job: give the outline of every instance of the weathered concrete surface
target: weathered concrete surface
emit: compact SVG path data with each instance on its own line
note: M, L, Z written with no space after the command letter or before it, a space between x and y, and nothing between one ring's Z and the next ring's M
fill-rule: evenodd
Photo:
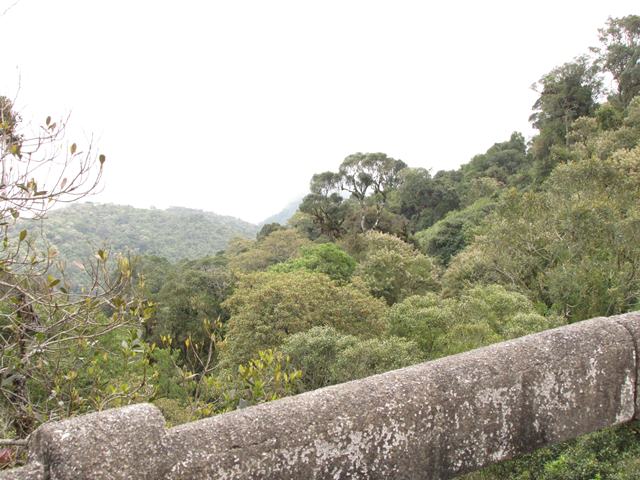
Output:
M164 443L165 423L163 416L157 408L148 404L140 404L117 409L113 409L44 425L34 432L29 447L29 458L44 465L45 479L58 480L103 479L142 479L157 480L167 454Z
M640 417L637 390L638 362L637 347L640 336L640 313L595 319L427 363L312 392L165 430L162 417L154 406L141 405L98 413L43 426L32 436L29 468L0 473L0 479L224 479L444 479L560 441Z
M26 466L3 472L0 472L0 477L4 480L47 480L45 476L44 469L43 465L36 463L32 463Z
M177 461L166 477L170 479L445 479L546 445L629 420L634 416L635 376L635 347L628 331L616 321L597 319L427 363L177 427L169 431L169 448Z
M634 313L629 313L612 317L615 321L627 329L632 338L635 347L636 367L636 375L635 382L636 386L635 397L635 417L636 419L640 418L640 382L637 381L640 377L640 312L632 312Z

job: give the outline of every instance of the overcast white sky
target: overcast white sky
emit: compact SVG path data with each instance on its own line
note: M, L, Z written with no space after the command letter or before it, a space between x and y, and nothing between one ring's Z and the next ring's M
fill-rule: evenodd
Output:
M100 149L107 157L104 191L92 200L146 207L186 206L232 215L255 222L278 211L293 198L306 191L311 174L336 168L348 153L382 151L411 165L437 170L455 168L517 130L531 134L527 120L536 95L529 86L555 66L572 59L597 43L597 29L610 17L638 14L638 1L484 1L332 0L176 1L148 0L21 0L0 19L2 58L0 65L0 94L13 97L21 84L16 105L26 119L41 121L48 113L57 118L71 111L73 140L95 134ZM0 0L0 13L15 1Z

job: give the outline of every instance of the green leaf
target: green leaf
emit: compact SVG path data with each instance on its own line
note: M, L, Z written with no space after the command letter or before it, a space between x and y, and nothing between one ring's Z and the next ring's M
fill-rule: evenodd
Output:
M76 143L73 143L70 148L70 151L73 156L75 154L77 150L77 146Z
M99 155L99 161L101 165L105 162L106 158L104 154L100 154L102 155Z
M22 230L19 235L19 239L20 241L24 241L27 236L27 230Z

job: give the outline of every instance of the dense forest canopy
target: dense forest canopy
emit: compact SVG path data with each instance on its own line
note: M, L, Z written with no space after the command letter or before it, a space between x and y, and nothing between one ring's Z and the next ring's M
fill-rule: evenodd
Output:
M86 259L90 254L89 246L109 246L113 251L128 252L139 255L159 255L173 262L185 259L194 259L214 254L226 248L230 239L237 237L253 238L258 230L254 225L235 218L187 208L172 207L165 210L155 209L143 209L126 206L104 204L82 203L49 212L46 221L43 225L48 241L59 248L65 255L75 259Z
M106 252L120 253L132 257L140 255L156 255L173 262L196 259L212 255L226 248L230 240L237 238L250 238L255 236L259 227L235 218L187 208L173 207L163 210L153 208L145 209L110 204L78 203L48 212L46 219L42 224L41 248L54 248L58 253L58 258L64 261L64 276L69 288L76 290L81 286L86 286L89 279L83 264L93 257L96 250L102 249ZM30 227L30 220L18 221L14 230L18 232Z
M130 265L130 295L147 299L140 314L123 328L77 336L66 355L58 351L54 367L49 350L37 350L48 334L29 336L26 346L35 365L23 382L9 369L3 370L1 410L5 436L23 435L43 421L133 401L154 401L174 424L452 354L591 317L640 309L640 98L640 17L611 18L600 31L599 46L543 75L534 85L538 95L530 119L538 133L529 141L516 131L456 170L433 173L381 152L350 153L333 171L319 172L310 179L309 191L288 223L266 222L257 233L251 226L184 210L140 212L125 207L84 205L51 213L45 224L49 237L66 256L83 249L76 241L112 239L115 248L126 246L143 254ZM640 470L640 437L637 423L581 438L471 475L474 479L633 479ZM16 113L4 99L3 139L7 158L19 161ZM24 314L7 306L11 298L5 297L4 325L24 323ZM97 307L93 314L109 319L122 300ZM56 316L37 303L34 307L45 321L55 322ZM101 221L92 223L79 215L86 210ZM47 289L64 288L51 276ZM219 242L234 233L241 235L222 246ZM605 78L613 78L613 88L607 90ZM27 234L5 243L24 242ZM50 384L38 383L49 372Z

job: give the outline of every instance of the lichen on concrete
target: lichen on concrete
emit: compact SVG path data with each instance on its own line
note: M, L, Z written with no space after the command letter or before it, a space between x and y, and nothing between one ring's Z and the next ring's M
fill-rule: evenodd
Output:
M43 426L36 432L30 446L30 465L26 469L0 473L0 479L125 479L272 479L446 479L539 448L638 417L638 341L640 337L640 314L628 314L620 317L594 319L457 355L221 415L165 430L160 412L151 405L140 405L97 413Z

